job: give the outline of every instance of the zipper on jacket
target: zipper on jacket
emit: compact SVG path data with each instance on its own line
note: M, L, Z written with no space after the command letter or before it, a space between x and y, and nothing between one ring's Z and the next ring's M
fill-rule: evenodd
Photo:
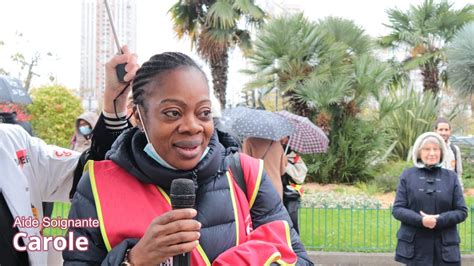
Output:
M191 177L195 187L195 193L197 193L198 188L198 184L197 180L198 176L197 174L198 170L196 169L192 171L192 175Z

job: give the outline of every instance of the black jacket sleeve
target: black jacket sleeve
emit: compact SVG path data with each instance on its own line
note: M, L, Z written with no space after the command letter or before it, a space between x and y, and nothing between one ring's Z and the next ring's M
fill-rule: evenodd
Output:
M111 130L107 128L105 122L102 112L93 130L91 142L91 147L83 152L80 157L76 168L74 172L73 184L70 193L70 198L72 199L77 187L78 182L83 174L84 167L88 160L95 160L97 161L104 160L106 154L111 148L114 142L122 132L127 129L119 130ZM128 129L132 125L128 122Z
M254 203L251 209L251 214L253 226L256 228L263 224L277 220L286 220L290 226L290 230L292 246L294 251L298 257L297 265L313 265L309 257L306 252L298 234L293 227L292 222L276 190L267 176L265 171L263 171L262 178L258 193Z
M93 131L93 135L91 141L91 146L89 154L88 160L104 160L106 155L107 151L109 151L111 147L114 142L122 132L127 129L119 130L111 130L107 128L105 122L102 112L99 118ZM133 126L128 122L128 129Z
M86 251L82 251L76 250L70 251L67 249L63 251L64 265L119 265L123 260L127 249L133 247L138 241L138 239L126 239L123 241L109 252L108 253L100 231L99 227L95 228L69 228L68 232L72 232L74 239L81 237L85 237L88 242L88 247ZM91 187L89 174L86 172L79 182L77 191L74 196L71 209L69 215L69 219L98 219L97 213Z
M452 202L453 206L452 205L452 210L444 212L439 214L436 225L435 229L442 229L455 226L460 223L464 221L467 217L468 211L464 198L461 184L460 184L456 174L453 171L451 177L454 181L454 190Z
M414 211L409 208L408 199L407 184L407 171L404 171L401 176L399 184L397 189L396 196L392 211L394 218L406 224L417 227L423 228L422 217L420 214Z

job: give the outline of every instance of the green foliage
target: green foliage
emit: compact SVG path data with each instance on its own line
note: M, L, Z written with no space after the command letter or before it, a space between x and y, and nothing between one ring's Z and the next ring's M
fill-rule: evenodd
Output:
M412 146L418 136L425 132L433 130L433 124L439 113L439 99L428 92L423 94L417 93L413 90L402 90L402 91L390 93L381 104L380 109L382 110L388 106L397 106L390 112L386 112L382 118L382 122L389 135L397 142L393 150L393 155L399 160L407 160Z
M468 179L473 179L474 181L474 164L472 160L463 160L463 178Z
M467 187L474 188L474 146L469 145L460 143L455 144L460 148L462 161L463 171L462 177L464 181L464 185L466 189L466 182L473 185L471 185Z
M377 186L379 192L385 193L395 191L397 187L399 182L399 178L404 170L413 166L412 162L400 161L388 161L379 167L376 171L374 179L371 182Z
M474 23L469 23L457 32L446 52L448 60L448 80L453 88L463 97L468 97L474 93Z
M465 178L462 180L463 182L464 189L470 189L474 188L474 178Z
M445 73L443 65L446 61L445 53L443 48L453 37L457 30L467 23L474 20L474 6L469 4L458 10L454 9L452 4L447 1L424 0L422 4L418 5L412 5L409 9L405 11L395 8L387 10L390 23L386 26L390 28L391 32L379 40L379 44L385 47L399 48L408 51L407 57L403 59L403 63L407 69L411 69L418 68L422 70L424 91L431 91L438 94L439 88L439 79L445 76Z
M337 129L332 131L329 137L331 143L327 154L320 154L304 157L308 167L308 174L313 181L324 183L354 183L357 181L368 181L373 177L376 159L383 153L383 149L387 146L387 140L384 134L375 130L374 126L371 122L355 119L347 119L343 121L334 121L333 123L341 123Z
M224 0L197 1L179 0L170 8L169 12L172 16L173 28L179 38L186 36L190 39L192 46L197 48L197 53L205 60L209 62L212 74L215 93L222 106L225 106L226 100L226 92L228 65L228 51L238 46L245 55L251 52L251 35L249 29L253 26L259 27L264 22L265 16L265 12L252 1L246 0ZM247 23L239 23L244 21Z
M400 226L400 222L393 217L391 208L367 207L355 207L351 208L337 207L321 207L315 204L315 207L302 207L299 212L300 234L302 242L307 250L330 251L363 252L395 252L397 240L396 236ZM466 202L469 213L467 218L464 222L457 225L458 230L461 241L460 248L462 252L473 252L474 242L472 237L474 221L472 219L473 211L472 207L473 197L466 197Z
M60 86L46 86L33 90L32 95L33 103L27 107L32 117L31 122L35 133L47 143L69 148L71 138L74 132L74 124L76 119L83 111L80 99L73 95L74 94L64 87Z
M372 196L380 192L379 188L376 183L372 182L361 182L359 181L354 185L366 194Z
M355 25L353 21L346 19L338 17L331 17L331 16L323 19L318 22L317 28L326 34L326 38L331 38L335 42L343 44L347 48L346 52L350 55L354 54L359 55L370 53L372 52L373 44L371 38L367 35L362 27Z
M316 63L320 64L319 51L328 50L321 35L315 28L315 24L309 21L301 14L297 14L290 16L284 16L271 20L260 30L254 43L254 51L247 57L251 67L242 72L253 76L246 88L265 88L269 92L276 84L283 92L294 89L294 84L306 78Z
M246 87L251 88L264 88L268 92L272 90L276 84L286 97L289 104L288 108L298 114L307 117L329 133L330 145L327 154L305 156L310 176L316 181L324 183L337 182L353 183L359 180L364 181L372 179L372 169L391 143L375 117L364 121L359 115L361 110L367 105L370 95L379 100L380 93L389 83L395 73L388 64L381 62L371 54L372 44L370 37L352 21L340 18L330 17L320 20L316 23L308 21L301 13L272 19L257 35L254 52L249 58L251 68L244 72L253 76L253 80Z

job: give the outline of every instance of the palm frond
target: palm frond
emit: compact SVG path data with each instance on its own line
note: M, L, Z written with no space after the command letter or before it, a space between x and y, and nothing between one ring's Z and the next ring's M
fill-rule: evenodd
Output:
M234 0L234 2L232 6L233 9L237 10L243 14L248 14L250 21L258 21L263 20L265 16L265 12L259 7L254 4L253 1L249 0Z
M330 35L326 37L332 38L334 42L342 43L346 45L348 54L352 54L353 53L358 54L369 53L373 48L371 39L369 35L365 33L364 29L357 25L351 20L341 18L337 17L328 17L324 19L318 21L317 27L328 35Z
M173 28L178 38L182 38L185 36L189 36L192 42L195 43L197 39L196 37L199 27L198 18L198 14L196 11L196 6L192 5L186 5L181 2L183 1L179 1L171 7L168 12L171 16L173 24Z
M388 35L383 37L378 41L385 46L397 46L407 44L413 48L418 45L423 44L429 48L433 47L440 48L439 46L450 40L456 30L466 23L474 19L474 15L472 5L465 5L462 9L458 10L453 9L453 5L446 1L435 2L432 0L427 0L416 6L410 6L409 10L403 11L396 9L389 9L387 13L389 17L389 22L386 26L392 30Z
M466 97L474 94L474 22L466 25L458 32L457 32L447 50L448 66L448 80L450 84L461 96Z
M386 63L381 62L375 58L369 55L365 54L358 57L354 60L355 86L356 93L365 98L365 95L369 94L375 97L376 101L380 99L380 92L387 87L390 81L394 74L394 70Z
M398 142L393 151L395 156L402 160L406 158L415 140L421 133L432 130L432 124L435 120L439 112L440 103L439 99L429 92L422 93L418 93L411 89L405 89L400 91L390 93L386 98L390 99L385 104L393 106L394 110L384 114L382 122L385 128Z
M280 88L287 89L292 89L295 85L294 83L305 79L318 61L314 56L323 44L320 36L316 30L313 23L308 22L301 13L290 16L283 16L272 20L260 30L257 38L253 44L253 49L252 53L248 55L249 68L261 74L252 78L259 80L266 80L273 83L273 79L261 78L263 76L278 74ZM246 86L253 86L252 82ZM273 86L272 83L265 87Z
M241 51L243 52L244 56L249 56L252 50L252 42L250 34L250 32L246 30L237 30L235 33L235 38L236 36L235 43L237 43Z
M228 30L212 28L208 29L202 31L199 37L198 42L197 51L204 59L209 60L218 57L224 53L230 45L232 38L232 30Z
M393 9L388 9L386 12L388 16L390 24L386 25L394 31L411 31L412 29L411 23L411 19L408 12L404 12L398 9L399 8L395 8Z
M442 51L436 51L434 52L425 53L414 57L410 57L404 60L404 69L407 70L411 70L419 68L420 66L424 66L428 64L430 64L437 67L437 63L440 56L442 56Z
M340 103L344 100L344 98L350 94L351 88L351 82L350 78L346 77L340 77L336 79L325 79L316 75L313 76L302 85L295 89L295 94L298 99L303 103L312 108L320 109L321 108L328 108L332 105Z
M218 0L213 4L212 4L208 12L207 19L207 23L210 28L227 30L235 27L237 19L239 18L239 14L233 9L231 3L225 0Z

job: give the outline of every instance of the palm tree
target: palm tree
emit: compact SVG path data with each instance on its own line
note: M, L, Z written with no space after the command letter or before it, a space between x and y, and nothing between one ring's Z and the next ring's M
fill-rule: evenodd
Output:
M301 13L289 16L282 16L271 21L263 27L254 43L254 51L248 58L250 69L242 71L252 76L253 80L247 84L246 88L264 88L268 94L276 85L289 100L289 106L292 111L304 116L309 116L310 110L315 108L310 101L305 101L305 97L300 97L298 91L305 83L310 81L314 84L325 84L327 93L329 98L338 98L338 94L342 90L345 78L334 81L334 77L341 77L350 76L353 71L351 66L355 57L369 53L372 49L372 43L370 37L359 27L349 20L333 17L329 17L316 23L308 21ZM328 89L331 85L326 82L335 82L333 91Z
M461 97L470 97L471 101L471 108L473 118L474 116L474 39L474 23L469 23L462 28L454 37L446 52L448 61L448 80L453 88L458 92Z
M440 89L439 79L443 74L439 72L445 60L444 45L451 40L457 30L467 23L474 19L474 6L469 4L458 10L452 8L453 4L446 1L436 2L432 0L426 0L420 5L416 6L412 6L406 11L399 10L398 8L390 9L387 12L390 22L387 26L391 29L391 33L381 38L379 42L383 47L404 48L409 51L409 55L404 61L406 68L411 69L419 68L423 77L423 85L424 91L432 91L436 96Z
M290 16L283 16L270 21L261 29L254 43L254 51L248 58L250 68L244 71L254 79L246 86L250 88L264 88L268 91L272 90L276 84L288 99L290 110L313 121L329 135L331 145L327 154L314 156L308 159L314 175L320 177L322 182L352 182L369 179L374 156L380 156L380 151L386 147L388 142L385 134L378 129L374 119L367 121L360 118L363 109L367 107L367 99L371 96L376 99L381 99L379 92L388 85L394 74L388 64L379 61L371 54L372 42L368 35L359 27L349 20L331 17L321 20L316 23L308 21L301 13Z
M328 50L328 46L321 34L317 32L316 28L314 23L310 22L301 14L297 14L290 16L283 16L272 20L260 30L254 44L254 51L247 58L250 65L249 69L242 70L242 72L252 76L252 80L246 85L246 89L262 89L266 95L276 87L282 92L289 96L291 106L298 110L300 115L308 115L308 108L304 106L299 106L299 102L291 95L298 84L305 80L315 67L322 64L323 59L321 57L322 52Z
M192 45L197 48L198 54L210 64L212 74L214 91L222 106L225 106L226 100L227 75L228 69L228 50L237 46L245 53L248 53L251 49L251 41L250 32L245 28L240 28L244 21L246 26L258 26L264 22L265 14L262 9L255 5L253 0L180 0L169 9L170 14L171 13L175 31L180 39L186 35L190 38Z

